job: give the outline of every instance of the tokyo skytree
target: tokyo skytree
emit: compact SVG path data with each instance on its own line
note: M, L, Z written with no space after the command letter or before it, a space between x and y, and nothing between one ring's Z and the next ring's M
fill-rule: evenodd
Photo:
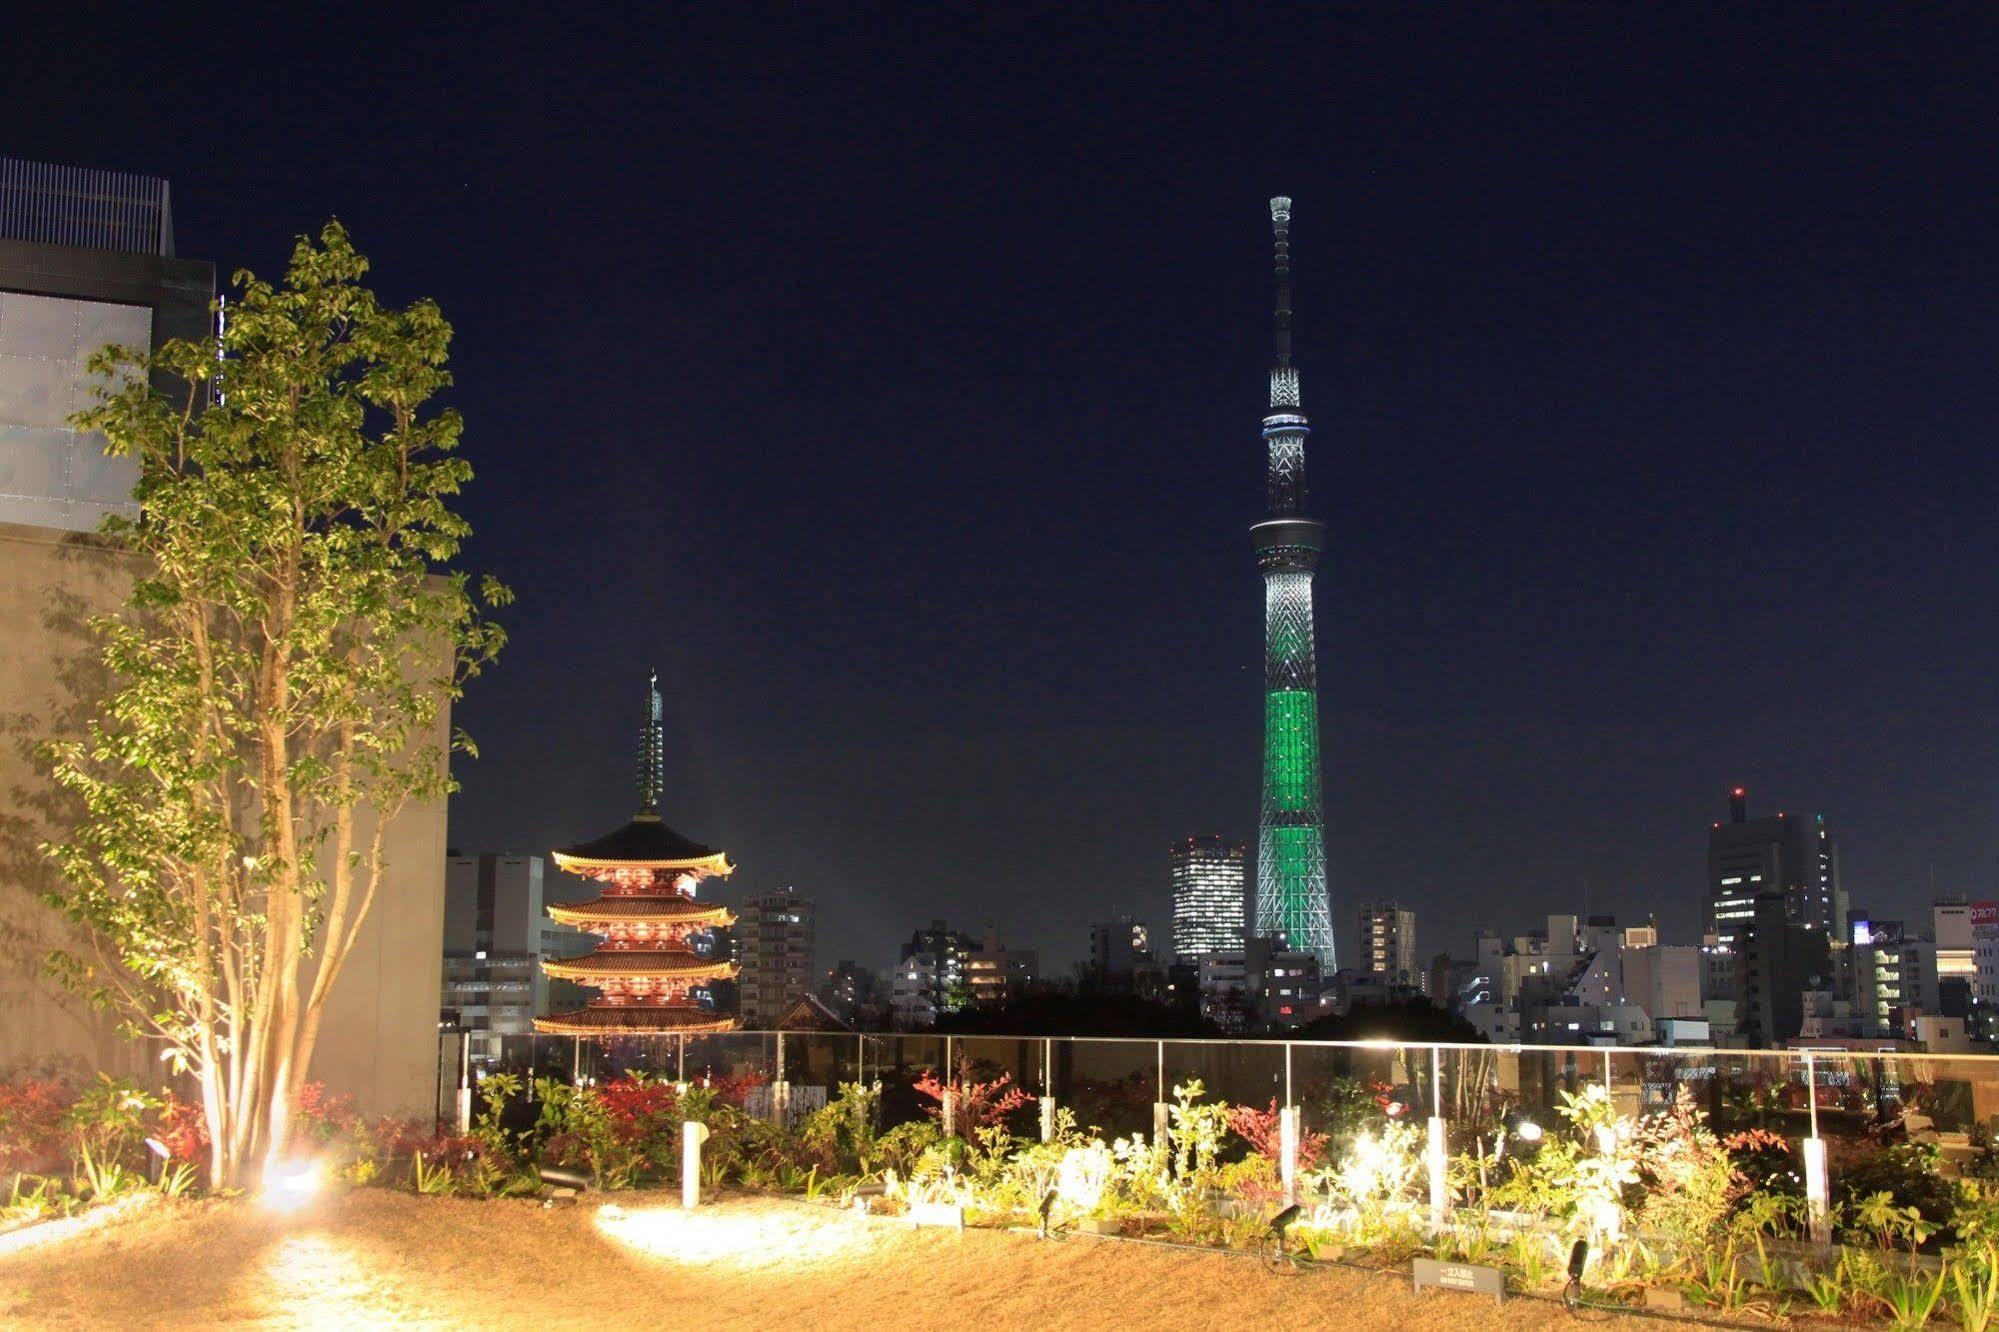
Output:
M1267 447L1268 516L1250 528L1266 589L1264 759L1258 848L1255 929L1259 935L1282 935L1292 949L1316 953L1324 977L1337 969L1325 857L1311 580L1323 545L1323 524L1305 516L1305 442L1309 432L1292 360L1289 231L1292 200L1280 196L1269 201L1275 239L1275 360L1270 377L1269 408L1261 431Z

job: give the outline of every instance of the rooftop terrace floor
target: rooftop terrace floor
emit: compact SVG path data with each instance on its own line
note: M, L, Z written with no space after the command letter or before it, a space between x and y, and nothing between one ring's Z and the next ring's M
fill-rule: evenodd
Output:
M1335 1269L1273 1273L1251 1258L1074 1236L1047 1243L1025 1234L972 1230L962 1235L790 1201L736 1196L685 1214L663 1193L593 1195L580 1205L545 1209L530 1201L484 1202L366 1189L320 1198L293 1215L276 1215L244 1200L156 1205L90 1231L0 1256L0 1324L9 1327L190 1326L220 1323L275 1327L521 1327L760 1326L1218 1328L1351 1326L1410 1332L1442 1328L1574 1326L1567 1312L1547 1301L1511 1300L1500 1312L1484 1297L1411 1293L1408 1275ZM1597 1315L1591 1321L1657 1328L1667 1324Z

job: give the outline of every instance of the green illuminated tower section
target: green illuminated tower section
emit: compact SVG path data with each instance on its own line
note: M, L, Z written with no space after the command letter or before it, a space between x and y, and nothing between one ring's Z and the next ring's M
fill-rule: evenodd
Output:
M1323 545L1323 524L1302 514L1306 494L1304 447L1309 432L1292 358L1289 242L1291 199L1280 197L1269 201L1275 238L1276 301L1275 322L1276 356L1270 379L1269 413L1262 422L1268 461L1268 516L1250 530L1265 583L1266 626L1265 655L1264 759L1258 853L1255 928L1259 935L1283 935L1291 948L1315 952L1323 975L1331 976L1336 966L1325 857L1311 580Z

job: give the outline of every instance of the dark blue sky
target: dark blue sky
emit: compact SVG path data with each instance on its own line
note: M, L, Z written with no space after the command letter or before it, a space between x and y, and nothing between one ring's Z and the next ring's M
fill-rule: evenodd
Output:
M1740 781L1760 808L1824 809L1840 840L1853 901L1892 915L1938 890L1997 896L1999 420L1999 20L1976 6L1390 6L1332 10L688 7L610 21L490 8L147 26L82 10L9 43L7 153L169 176L182 253L276 274L290 236L339 214L392 299L435 296L458 327L456 401L469 419L471 561L516 586L512 648L458 714L482 747L451 813L458 847L540 852L626 818L645 669L657 663L668 702L669 821L736 856L741 887L793 884L821 900L821 955L879 962L933 914L1074 959L1092 918L1128 910L1165 922L1165 844L1210 829L1253 841L1258 786L1261 596L1244 529L1261 507L1269 194L1294 195L1298 345L1311 437L1312 508L1330 529L1317 589L1331 873L1342 938L1359 899L1390 894L1417 908L1425 953L1586 903L1693 938L1708 824Z

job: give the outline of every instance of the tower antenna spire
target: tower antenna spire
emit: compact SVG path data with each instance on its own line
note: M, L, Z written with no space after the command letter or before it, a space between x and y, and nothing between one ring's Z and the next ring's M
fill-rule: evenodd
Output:
M639 814L657 817L663 796L663 702L657 687L657 671L654 667L649 673L648 696L648 719L640 735L638 776Z
M1277 196L1269 200L1274 236L1275 301L1274 320L1275 364L1280 369L1289 369L1292 364L1292 318L1289 232L1292 200L1285 196Z

